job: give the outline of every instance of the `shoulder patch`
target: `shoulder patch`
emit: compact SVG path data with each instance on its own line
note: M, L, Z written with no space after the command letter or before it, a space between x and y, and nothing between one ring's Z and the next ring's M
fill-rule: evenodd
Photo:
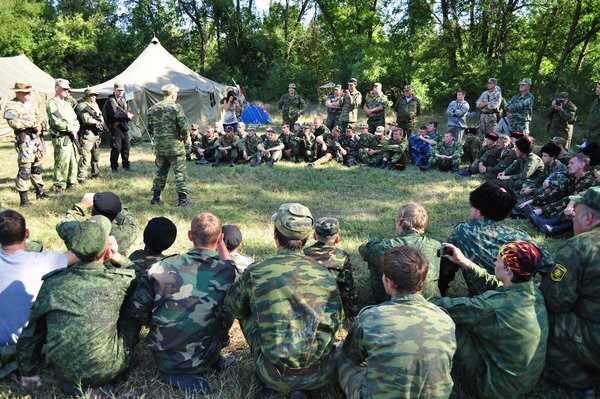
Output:
M562 281L568 270L564 265L560 264L556 264L552 269L550 273L550 278L551 276L552 281L558 282Z

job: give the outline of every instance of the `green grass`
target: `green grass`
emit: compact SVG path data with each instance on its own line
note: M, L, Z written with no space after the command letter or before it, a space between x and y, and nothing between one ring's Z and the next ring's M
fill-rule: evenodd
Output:
M44 202L33 201L34 207L19 210L27 217L32 239L42 240L48 250L64 251L64 245L53 229L62 214L85 193L110 190L116 192L143 228L148 220L159 215L170 217L178 227L178 239L168 253L179 253L191 248L186 234L192 216L201 211L213 212L225 223L238 224L244 235L242 252L260 260L275 254L270 216L283 202L299 202L309 207L315 217L332 216L340 219L342 231L341 248L350 253L362 306L372 301L366 266L356 251L359 245L372 238L393 237L395 213L401 204L411 201L421 202L429 212L429 223L426 234L442 240L449 235L454 225L467 218L469 212L468 193L481 183L476 179L462 181L447 173L433 172L424 173L411 166L402 172L363 168L346 168L333 163L312 169L300 164L280 162L274 168L245 166L212 168L188 163L189 197L194 206L184 209L175 207L177 200L171 174L160 206L150 206L152 175L155 168L151 148L145 144L132 148L134 174L110 173L108 148L102 148L101 171L103 178L75 188ZM231 344L225 352L238 356L238 363L225 373L211 377L215 393L208 398L246 398L261 397L253 376L253 366L247 346L236 322L231 332ZM139 362L126 382L118 384L116 397L177 398L192 397L172 389L157 380L151 354L141 344L137 350ZM0 200L5 207L17 208L18 196L13 187L17 169L15 152L11 143L0 143ZM41 372L45 383L38 391L29 393L19 389L15 375L0 382L0 398L43 398L64 397L47 370ZM526 222L509 220L509 224L523 229L553 252L563 240L548 240L532 229ZM560 398L560 393L541 383L527 398ZM343 398L341 392L332 383L314 395L320 398ZM44 161L44 178L47 188L51 186L52 153ZM452 288L455 295L464 292L464 284L457 280ZM457 386L452 396L458 398L471 398ZM141 233L131 250L143 247ZM344 328L338 335L342 340L346 332Z

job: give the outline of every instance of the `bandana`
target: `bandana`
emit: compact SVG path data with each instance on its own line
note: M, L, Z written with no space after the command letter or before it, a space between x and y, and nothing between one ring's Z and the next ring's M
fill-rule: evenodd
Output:
M541 262L541 258L542 256L539 250L535 245L528 242L519 241L505 243L500 249L499 252L506 266L512 270L516 274L527 277L532 276L537 270Z

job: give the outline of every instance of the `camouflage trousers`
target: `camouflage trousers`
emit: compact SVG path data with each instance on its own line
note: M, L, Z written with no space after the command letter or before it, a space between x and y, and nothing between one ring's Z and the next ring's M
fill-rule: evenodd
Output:
M381 268L379 265L369 264L368 265L370 277L371 286L375 300L377 304L384 302L390 299L390 296L386 292L382 280L383 273Z
M410 162L409 161L407 153L405 152L400 153L396 152L386 153L386 158L394 164L400 163L406 165Z
M18 172L15 181L16 190L20 192L28 191L30 187L30 181L34 184L36 188L43 188L44 184L42 178L42 158L37 150L36 146L41 145L40 141L33 140L17 146L18 157L17 161L18 165Z
M499 114L494 113L490 114L486 114L482 113L480 116L479 129L479 135L482 137L487 133L495 132L497 127L497 115Z
M568 150L571 146L570 145L572 140L573 132L573 125L569 124L566 130L563 130L553 129L548 132L549 133L549 137L559 137L564 138L567 142L564 147Z
M262 157L262 161L265 162L270 162L274 163L281 160L283 155L283 151L281 150L276 150L278 151L274 151L270 152L270 157L267 158L265 154ZM260 155L260 152L257 154Z
M440 171L445 172L458 169L460 162L459 160L449 159L443 159L435 157L431 157L430 160L430 166L433 167L437 167Z
M287 393L298 390L313 390L325 385L330 381L334 371L334 358L332 355L323 361L320 366L313 372L302 372L302 369L287 369L276 366L263 355L261 348L261 338L255 316L253 315L239 320L241 328L245 338L249 345L255 364L257 374L260 379L266 386L279 392Z
M339 112L328 112L328 114L325 122L324 123L326 127L330 130L332 130L334 126L338 125L339 119Z
M550 328L546 359L546 370L552 373L559 383L572 387L582 389L589 388L600 380L600 342L600 325L582 318L571 312L549 313Z
M10 345L6 346L0 346L0 380L13 372L17 371L16 349L16 345Z
M221 151L219 150L215 150L215 152L214 157L215 161L237 161L239 152L237 147L233 146L231 150L228 150L227 154L225 154Z
M152 191L163 191L166 185L168 174L170 169L173 169L176 185L176 192L182 194L187 194L188 190L186 181L187 177L186 159L185 154L180 155L166 156L156 155L155 162L157 169L154 175Z
M65 136L61 136L57 138L53 138L54 154L54 172L53 174L54 186L63 188L67 185L73 185L77 183L77 150L73 142L67 137L66 141Z
M86 138L80 139L80 144L82 148L83 155L79 157L77 179L80 180L86 180L88 173L88 166L91 166L91 176L96 178L99 174L99 169L100 151L99 149L101 141L100 137L98 137L94 140Z
M514 121L514 116L512 116L510 126L511 132L519 131L523 133L525 134L523 135L529 135L529 121Z
M360 162L367 165L376 167L380 165L384 157L384 153L382 152L375 154L371 156L367 155L364 151L359 151L359 162Z
M304 141L300 140L298 141L294 141L293 146L293 150L294 156L296 160L303 161L312 162L314 159L314 147L310 145L306 145Z
M385 127L385 117L369 117L367 121L368 129L369 129L369 133L374 134L377 127L381 126Z
M473 339L468 331L457 326L456 333L457 348L454 355L451 374L454 381L459 382L478 397L484 397L485 380L490 377L486 374L487 366L477 349Z
M348 399L361 399L368 395L362 396L362 388L367 386L367 367L362 365L355 365L343 352L341 345L336 347L335 356L335 363L338 380L340 386Z

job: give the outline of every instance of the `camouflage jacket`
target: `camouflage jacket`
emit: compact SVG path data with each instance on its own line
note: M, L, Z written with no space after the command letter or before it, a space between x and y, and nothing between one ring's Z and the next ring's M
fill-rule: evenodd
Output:
M431 150L430 160L437 158L435 154L438 154L452 157L452 160L460 160L463 154L463 148L461 144L456 140L448 147L443 141L438 143L437 145L432 147Z
M535 179L544 172L544 163L538 155L531 153L525 158L518 158L509 166L504 170L504 174L509 177L509 181L514 184L515 189L520 187L526 179Z
M152 265L159 262L167 256L162 254L150 253L144 249L140 249L133 252L129 255L129 260L133 262L132 268L136 271L136 276L142 277L149 270Z
M139 233L139 226L131 214L124 207L113 221L110 235L114 236L119 246L119 252L124 255L128 252L131 246L135 241ZM79 203L73 205L69 211L63 216L56 226L56 230L60 238L64 241L67 248L70 249L70 244L76 227L83 219L87 217L85 208Z
M383 94L378 96L374 96L370 94L365 101L365 105L369 110L377 107L382 105L383 109L382 110L372 114L367 118L371 121L381 121L385 124L385 110L389 107L389 103L387 97Z
M517 159L515 151L513 148L506 147L501 150L499 155L498 162L493 166L487 167L486 172L486 177L491 176L496 179L497 174L503 171L513 163Z
M588 131L586 136L589 141L595 141L600 139L600 96L597 96L592 102L589 114L587 120L587 127Z
M394 399L401 398L448 398L452 390L453 382L450 373L452 366L452 358L456 349L455 329L454 322L446 313L434 305L429 303L419 294L401 294L384 303L363 308L350 328L343 345L343 352L354 365L366 367L366 381L357 397L364 398Z
M502 101L502 95L500 90L496 87L495 89L491 91L487 90L482 93L476 102L476 107L480 109L482 113L498 113L500 105ZM483 104L485 101L486 105Z
M408 139L411 158L418 157L429 157L431 153L432 145L420 139L418 134L413 134ZM431 139L430 135L425 135L424 138ZM439 144L442 142L440 141L437 143Z
M396 102L394 106L394 110L397 115L397 123L413 123L417 116L421 115L421 103L418 98L413 96L410 101L407 102L405 97L401 96Z
M362 94L357 90L355 90L349 94L344 94L342 107L339 118L339 121L347 121L351 123L355 123L358 118L358 108L360 107L362 100ZM341 126L342 130L346 128L346 126Z
M569 195L573 195L580 193L597 184L597 181L592 171L588 171L579 180L573 175L569 176L565 184L542 193L533 199L532 204L533 206L541 208L543 215L550 216L560 214L569 203Z
M248 156L252 156L258 152L257 146L263 142L263 138L256 135L253 137L247 136L240 140L236 143L241 151L246 151Z
M367 135L362 135L358 136L359 138L359 148L362 149L368 148L373 149L377 148L377 142L374 135L370 133L365 134Z
M17 343L18 360L20 373L24 376L35 376L43 352L46 363L52 367L55 376L59 381L69 383L73 385L96 386L107 384L127 369L134 346L138 339L139 329L135 323L129 325L126 317L120 317L120 311L129 287L134 277L134 271L120 268L106 269L103 264L96 262L80 262L69 268L47 274L31 313L29 324L24 330Z
M392 157L395 154L406 155L408 151L408 140L404 139L398 141L391 139L385 141L383 145L383 149L385 150L388 157ZM397 145L399 147L390 147Z
M235 135L228 139L226 135L221 135L214 143L214 149L218 149L222 147L227 147L231 146L233 148L232 149L237 146L237 142L239 141L239 137Z
M378 239L371 240L365 244L362 244L359 248L359 252L362 257L368 264L368 268L377 267L381 267L381 258L386 252L392 248L400 246L408 246L418 249L425 256L429 263L429 267L423 287L421 291L424 297L439 296L440 292L438 287L439 271L439 259L436 254L437 250L441 247L441 243L437 241L409 230L401 232L396 238L380 240Z
M504 107L510 112L510 125L511 131L523 131L526 122L530 122L534 103L534 97L531 93L527 93L524 97L519 94L512 97Z
M291 133L288 135L284 135L283 133L279 135L278 138L284 145L284 150L289 150L293 148L293 134Z
M296 94L292 96L288 93L283 94L278 103L278 108L281 112L284 118L284 122L289 118L295 119L300 113L301 115L303 111L305 106L305 101L300 95Z
M4 111L4 117L9 125L15 132L29 129L28 133L30 133L31 138L39 138L39 133L31 127L36 123L42 122L42 120L38 114L35 107L30 103L26 105L15 98L12 100L7 102Z
M488 167L492 167L497 165L501 154L501 150L495 145L491 147L486 146L482 147L482 152L479 161L483 163L484 166Z
M101 112L98 105L95 101L91 102L85 101L80 101L75 108L75 111L78 117L80 124L80 134L85 140L92 141L96 141L99 135L99 132L103 129L95 127L99 124L103 124L104 122Z
M278 368L301 368L317 364L330 356L335 338L343 317L342 305L334 277L327 269L299 251L280 249L276 256L249 266L238 280L225 300L225 308L241 320L255 319L260 337L260 353Z
M358 295L355 289L354 278L349 256L346 252L334 246L328 245L322 242L317 242L311 246L304 248L304 254L313 259L318 263L324 266L331 271L336 279L337 286L340 294L345 314L349 317L354 317L359 311L357 301Z
M233 321L232 315L223 308L224 298L238 276L237 269L232 261L220 261L216 251L202 249L192 249L186 253L165 258L159 263L153 265L148 271L146 277L141 280L133 296L130 314L143 323L148 325L150 330L146 339L148 348L152 351L158 369L163 372L173 374L198 374L208 371L219 358L221 349L227 345L229 340L229 330Z
M219 135L215 134L213 136L209 138L208 136L204 135L202 137L202 148L206 150L210 150L214 149L216 141L219 139Z
M148 130L155 140L154 151L155 155L160 156L177 156L185 154L185 150L184 143L190 143L190 136L188 123L182 106L172 100L165 99L153 105L148 112Z
M263 145L265 150L266 149L270 149L283 144L279 139L272 140L272 141L267 139L266 137L267 136L263 137L261 142Z
M463 148L463 155L474 161L480 158L482 154L483 148L481 139L478 137L474 137L471 139L466 139L462 146Z
M549 185L548 190L562 186L567 180L568 169L562 162L555 160L551 165L545 164L543 173L541 173L536 179L529 179L524 182L523 187L525 187L533 189L532 195L536 196L541 194L546 191L543 187L544 180L548 180Z
M485 370L479 370L477 375L470 376L466 383L479 398L515 398L528 392L537 384L545 365L546 345L549 330L547 313L542 294L534 285L532 281L505 286L481 267L473 265L464 272L465 279L470 280L470 285L484 286L486 290L483 294L469 298L433 298L429 300L447 311L456 324L457 331L461 330L471 338L474 348L470 348L485 364ZM470 349L458 347L457 352Z
M350 137L346 135L342 135L339 140L340 146L348 152L347 156L357 157L360 146L360 140L358 136L354 135Z
M549 120L548 129L548 133L550 137L560 136L566 138L569 129L569 125L575 124L577 108L570 100L560 111L555 110L553 106L548 107L546 110L546 116Z
M72 132L78 132L80 125L76 114L70 103L53 96L48 102L46 108L48 118L49 128L51 132L59 133L63 135Z

